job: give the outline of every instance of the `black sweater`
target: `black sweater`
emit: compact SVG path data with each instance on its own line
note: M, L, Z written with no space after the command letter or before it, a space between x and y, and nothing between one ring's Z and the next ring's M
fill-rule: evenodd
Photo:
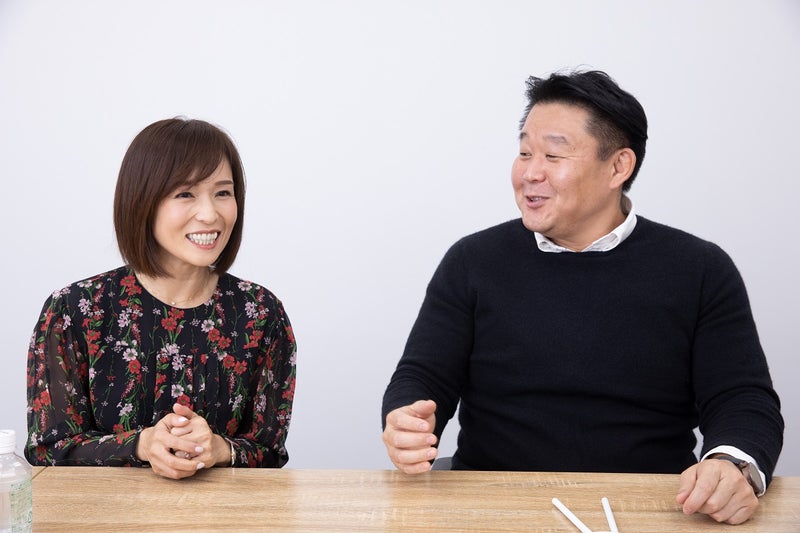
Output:
M633 233L611 252L543 253L537 248L534 235L517 219L460 239L446 254L433 277L401 359L383 398L383 421L389 411L421 399L434 399L438 404L436 432L439 436L460 402L460 429L454 467L488 470L587 471L679 473L695 462L693 428L699 426L704 437L703 452L721 444L735 446L754 457L770 481L782 445L783 421L741 277L728 255L715 245L681 231L639 217Z

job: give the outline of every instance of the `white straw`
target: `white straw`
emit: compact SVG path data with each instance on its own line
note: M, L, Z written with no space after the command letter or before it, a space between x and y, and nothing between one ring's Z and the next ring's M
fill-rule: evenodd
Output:
M612 510L610 506L609 500L605 497L601 499L604 510L609 526L610 533L619 533Z
M567 508L559 499L554 497L551 501L582 533L592 533L592 531Z

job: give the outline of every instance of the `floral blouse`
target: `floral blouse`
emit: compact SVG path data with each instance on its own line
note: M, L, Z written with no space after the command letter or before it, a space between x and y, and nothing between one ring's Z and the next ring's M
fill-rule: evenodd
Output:
M147 292L127 266L70 285L49 296L32 336L28 353L27 390L28 439L25 450L26 459L33 465L143 465L134 455L139 433L171 412L174 402L186 405L205 418L213 431L230 440L237 456L233 466L282 467L288 460L285 442L290 421L296 374L296 345L292 329L281 302L265 287L222 273L212 298L198 307L183 310L163 303Z

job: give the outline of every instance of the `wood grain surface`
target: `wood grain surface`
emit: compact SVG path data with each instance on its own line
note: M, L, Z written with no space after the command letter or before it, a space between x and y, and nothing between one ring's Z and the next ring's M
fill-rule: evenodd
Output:
M574 532L578 531L550 502L556 496L594 531L608 531L600 498L609 497L620 533L679 532L800 533L800 477L776 477L753 518L740 526L719 525L704 515L685 516L674 501L678 486L678 475L434 471L413 477L393 470L209 469L189 479L177 481L161 478L148 469L103 467L50 467L34 470L34 531L423 531L495 531Z

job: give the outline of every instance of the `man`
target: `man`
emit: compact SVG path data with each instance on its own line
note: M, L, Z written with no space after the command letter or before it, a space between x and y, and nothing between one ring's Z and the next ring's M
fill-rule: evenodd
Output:
M520 130L520 150L512 168L512 182L521 217L459 240L446 254L433 277L403 354L383 400L384 443L395 466L410 474L429 470L439 437L460 402L458 446L452 460L453 469L557 471L683 472L676 499L685 513L702 512L721 522L740 523L750 518L771 478L782 444L783 422L742 279L730 258L714 244L636 215L627 193L644 159L648 122L640 103L601 71L587 71L527 80L528 103ZM701 463L693 455L697 425L704 437Z

